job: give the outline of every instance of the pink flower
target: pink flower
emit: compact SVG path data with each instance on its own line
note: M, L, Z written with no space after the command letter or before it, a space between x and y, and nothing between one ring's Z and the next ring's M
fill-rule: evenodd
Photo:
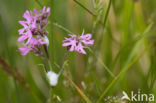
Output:
M21 48L19 48L19 50L22 54L24 56L28 54L31 50L35 53L34 54L39 56L41 53L41 48L40 50L42 44L43 45L47 43L45 42L40 39L32 38L30 41L30 45L25 45L25 47Z
M24 46L24 48L19 48L19 51L23 54L21 55L25 55L28 54L31 50L35 53L39 53L40 50L38 49L41 49L41 45L47 44L48 43L44 41L44 39L47 35L48 33L49 32L44 29L43 31L43 28L48 24L49 24L48 18L50 15L50 8L48 8L44 7L43 9L38 11L35 8L32 13L32 11L28 11L28 10L24 13L23 18L25 18L25 21L19 21L19 22L23 27L22 29L18 30L18 31L20 35L20 38L19 36L18 41L22 43Z
M38 11L35 9L34 8L35 18L36 19L38 24L39 24L39 28L42 29L48 24L49 24L48 18L50 15L50 9L48 6L47 10L45 6L42 10Z
M32 49L26 46L22 48L19 48L19 50L22 54L24 56L28 54L30 51Z
M85 50L83 49L86 48L88 47L86 46L90 46L94 44L94 40L90 40L92 36L92 34L85 34L84 36L84 30L81 36L72 35L70 34L68 35L72 38L64 38L66 39L62 42L64 42L62 46L66 46L69 47L69 51L74 51L74 50L78 52L79 53L86 54Z

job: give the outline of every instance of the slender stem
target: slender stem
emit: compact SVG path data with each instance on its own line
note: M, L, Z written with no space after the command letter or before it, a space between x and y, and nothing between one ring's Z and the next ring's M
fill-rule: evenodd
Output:
M100 97L96 103L100 103L102 99L111 88L118 79L119 81L119 79L130 67L140 59L141 56L142 58L142 55L150 48L146 48L139 54L141 55L136 56L132 61L131 63L130 63L122 69L120 70L122 70L113 80L105 90Z
M59 76L61 74L63 70L63 66L66 58L67 56L67 52L66 52L63 58L63 60L61 66L58 66L58 67L60 70L58 74ZM50 98L49 99L51 103L53 103L52 100L54 92L53 89L55 87L51 87L50 90Z
M59 76L63 71L63 69L64 63L67 57L68 53L68 51L66 51L63 58L62 63L60 67Z
M106 25L106 22L108 18L109 10L110 12L111 2L113 0L109 0L109 2L106 13L104 20L103 27L102 34L98 43L99 45L98 44L97 49L98 51L101 46L101 43L103 39L105 29Z
M46 63L45 58L42 52L39 56L41 57L44 67L44 68L47 74L48 71Z
M50 68L50 70L52 70L52 66L50 60L48 60L48 64Z
M53 96L54 92L52 86L50 89L50 95L49 102L47 103L53 103L53 98L54 94Z
M96 15L83 5L79 2L76 0L72 0L79 5L84 9L90 14L93 16L97 16Z
M97 15L95 14L83 5L79 2L76 0L72 0L84 9L90 14L94 17L97 17ZM97 21L102 25L103 24L102 21Z
M61 25L56 22L54 22L53 25L67 32L71 34L75 34L74 33L70 31Z
M89 51L96 57L99 62L106 70L112 77L116 77L114 75L110 70L103 62L104 61L100 60L102 59L95 55L95 54L91 49L91 48L88 47Z
M35 0L40 7L42 8L43 6L40 2L39 0Z
M48 60L50 60L49 53L48 54L48 49L47 45L43 45L44 49L45 52Z
M110 9L111 5L111 1L113 0L109 0L109 3L107 8L106 15L104 19L103 28L105 28L106 23Z
M50 63L50 58L47 45L43 45L46 56L48 60L48 64L51 71L52 70L51 61Z
M52 68L50 62L50 60L48 50L46 45L42 46L44 47L44 50L46 54L46 56L48 60L48 63L51 70ZM42 52L40 55L42 59L44 66L46 72L48 72L47 66L46 65L45 58ZM35 0L40 7L42 8L43 6L39 0Z

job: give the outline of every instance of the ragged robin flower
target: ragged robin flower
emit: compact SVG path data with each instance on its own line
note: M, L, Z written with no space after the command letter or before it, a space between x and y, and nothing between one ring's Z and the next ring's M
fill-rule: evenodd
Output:
M90 40L92 36L92 34L84 34L84 29L83 32L81 36L73 35L69 34L70 38L66 38L66 36L64 42L63 40L63 45L61 46L65 46L69 48L68 50L70 51L74 51L74 50L78 52L79 53L86 54L85 50L83 49L86 48L88 47L86 46L90 46L94 44L94 40Z
M50 8L48 8L44 7L43 9L38 11L35 8L32 13L32 11L28 11L28 10L24 13L23 18L27 19L24 21L19 21L19 23L24 27L18 31L21 36L17 40L23 44L23 47L21 48L19 48L19 50L22 54L24 56L28 54L31 50L33 51L35 55L42 55L40 54L41 52L41 47L42 45L46 45L47 43L47 46L49 42L47 37L48 31L43 28L48 24L49 24L48 18L50 15Z

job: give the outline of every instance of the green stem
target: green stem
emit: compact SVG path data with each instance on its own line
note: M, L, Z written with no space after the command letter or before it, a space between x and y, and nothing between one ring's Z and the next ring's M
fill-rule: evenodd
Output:
M45 61L45 59L44 55L40 54L42 55L40 55L44 66L44 68L47 74L48 71L47 66L47 65Z
M52 103L53 103L53 96L54 92L52 88L50 88L50 95L49 102Z
M40 2L39 0L35 0L40 7L42 8L43 6Z
M109 0L109 3L107 9L106 14L104 19L103 28L102 34L98 43L99 45L98 47L97 45L97 50L100 49L102 40L103 40L104 34L104 32L106 24L108 18L109 10L110 12L111 2L113 0Z
M106 23L110 9L111 5L111 1L113 0L109 0L108 9L107 7L106 15L104 19L103 28L105 28Z
M116 77L114 75L110 70L103 62L101 59L100 57L99 59L99 57L95 55L94 53L91 49L91 48L88 47L89 51L93 54L94 54L94 56L96 57L99 62L106 70L112 77Z
M65 61L68 55L68 51L66 51L63 58L62 63L60 67L59 76L63 71L63 69Z
M83 8L85 10L94 17L97 17L97 15L95 14L83 5L79 2L77 0L73 0L73 1ZM103 24L102 21L97 21L102 25Z
M74 33L70 31L61 25L56 22L54 22L53 25L67 32L71 34L75 34Z
M46 45L44 45L44 49L46 56L48 60L49 69L52 70L52 66L50 62L50 58L48 50L48 46Z
M83 5L79 2L76 0L72 0L79 5L84 9L90 14L93 16L97 16L96 15Z

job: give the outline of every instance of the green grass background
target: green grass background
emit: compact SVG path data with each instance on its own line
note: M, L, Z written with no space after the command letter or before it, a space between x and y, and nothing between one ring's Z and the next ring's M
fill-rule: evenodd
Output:
M70 33L52 24L56 23L76 34L80 36L84 28L86 33L92 33L95 43L93 47L91 47L92 52L86 49L87 55L79 54L75 52L70 52L66 60L66 64L64 70L89 99L93 103L99 102L104 103L109 102L103 100L109 96L115 96L122 97L122 91L126 91L129 95L131 91L138 92L138 88L143 93L152 93L156 95L156 37L156 0L110 0L86 0L77 0L78 2L74 0L0 0L0 56L8 63L13 74L15 66L23 76L28 84L30 85L30 92L12 76L7 75L0 63L0 103L44 103L48 102L55 103L85 103L86 101L83 96L81 96L70 82L62 75L60 76L58 85L50 91L50 86L49 86L44 73L44 69L38 64L42 64L42 60L31 53L24 57L17 51L21 44L16 41L19 36L18 31L22 26L17 22L20 20L25 20L21 17L26 10L41 9L39 2L42 6L51 7L51 15L49 19L50 23L47 27L49 32L48 37L50 41L49 50L52 65L55 72L59 71L58 67L55 64L61 65L66 48L62 47L62 40ZM109 74L107 69L113 73L114 77ZM52 93L51 101L49 98L50 92ZM111 103L119 103L115 101Z

